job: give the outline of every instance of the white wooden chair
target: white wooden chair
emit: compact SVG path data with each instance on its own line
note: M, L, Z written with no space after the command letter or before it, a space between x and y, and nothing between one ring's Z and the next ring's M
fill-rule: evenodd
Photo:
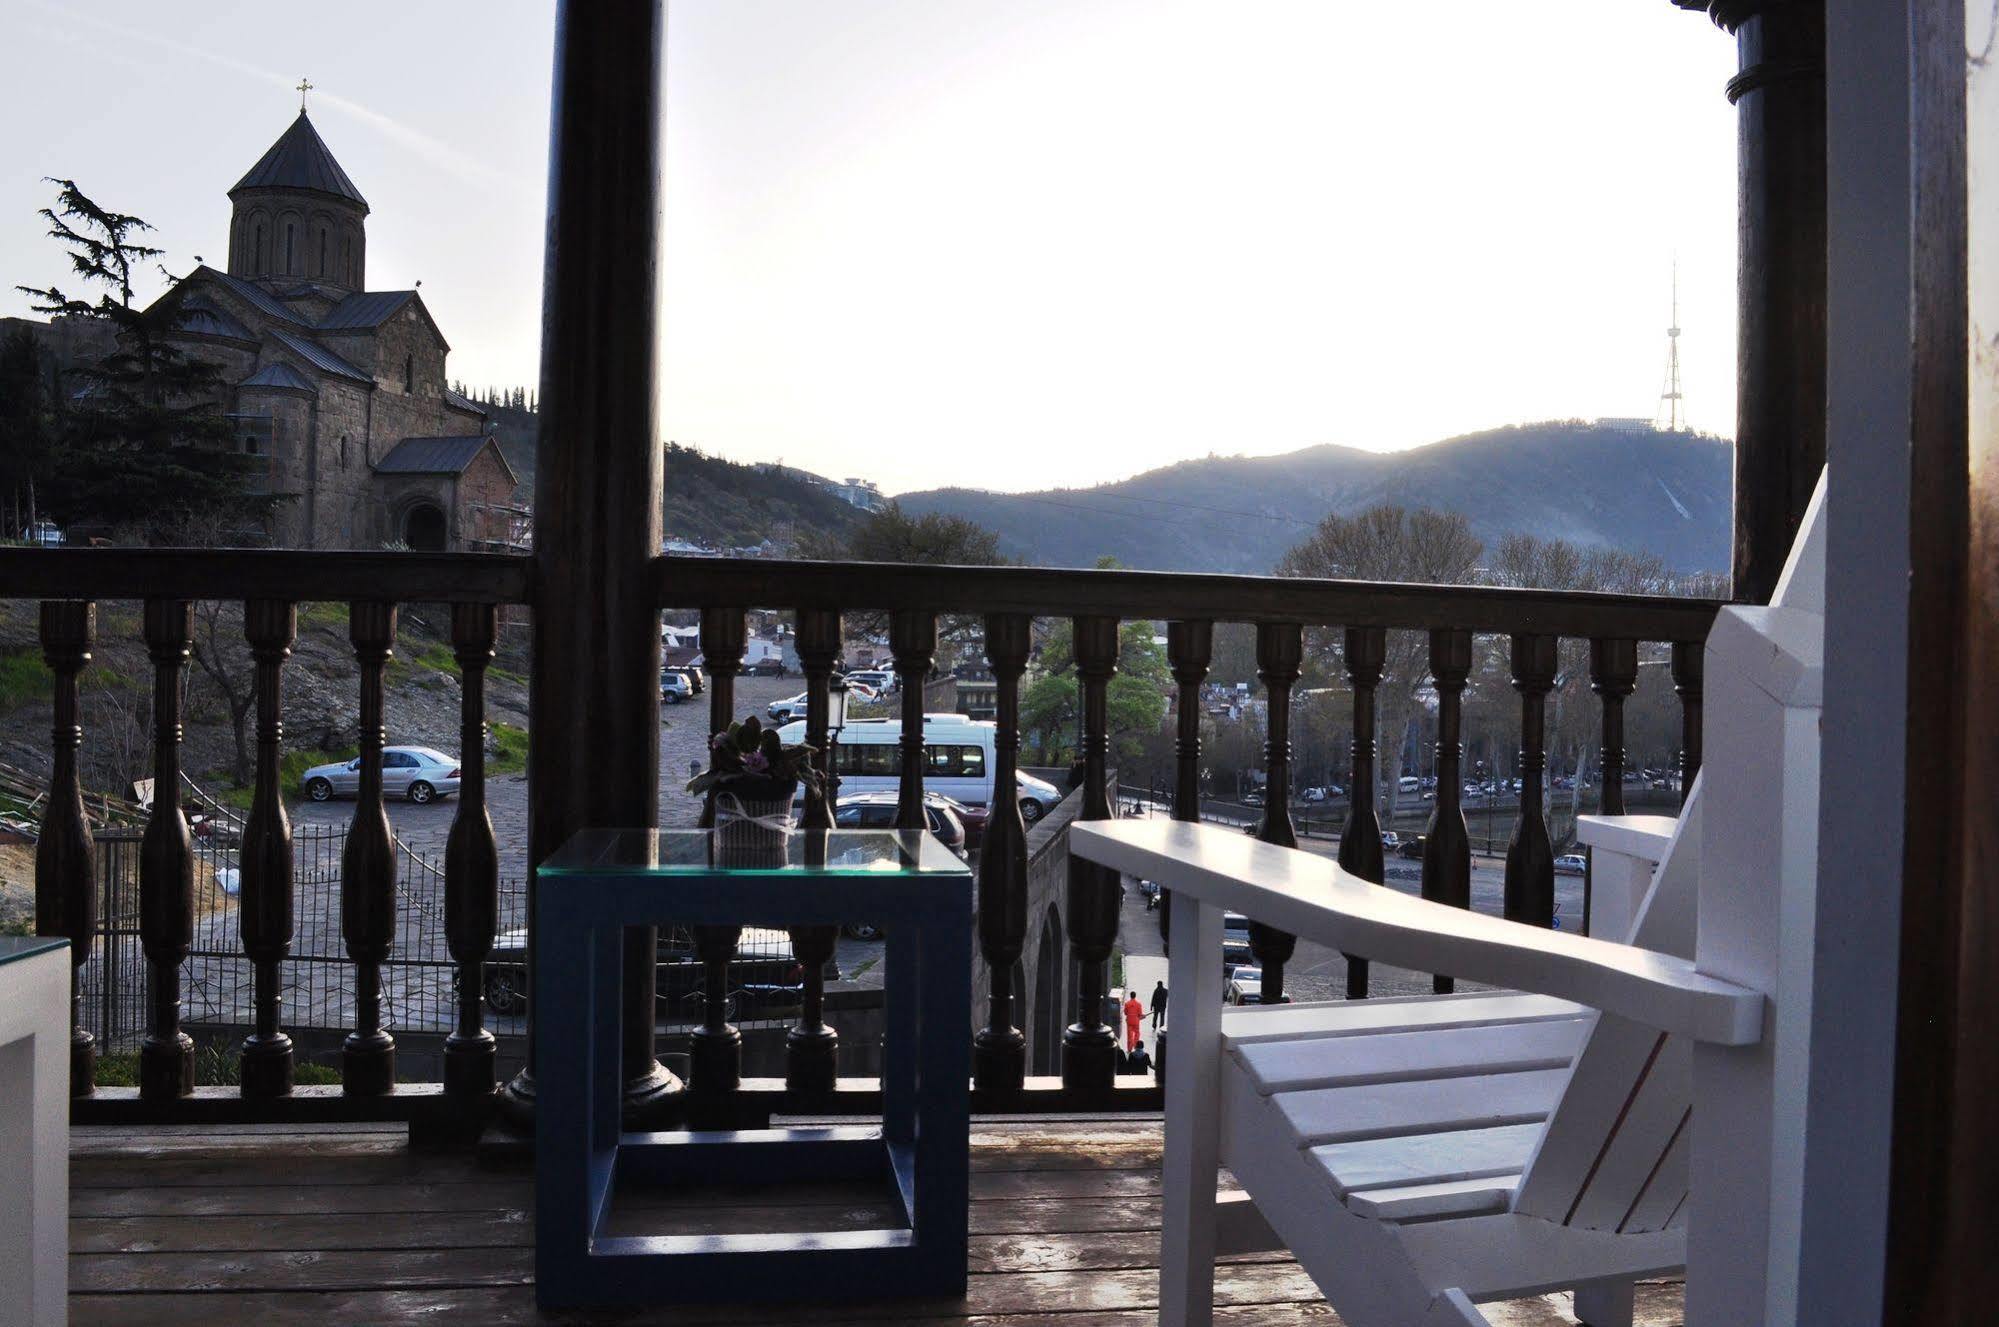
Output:
M1764 1322L1761 1242L1770 1240L1751 1191L1781 1181L1769 1144L1783 1010L1769 1014L1778 986L1775 920L1810 884L1815 845L1822 524L1816 501L1780 594L1801 606L1725 610L1710 640L1707 664L1710 762L1669 835L1639 819L1598 823L1598 837L1632 858L1659 858L1624 943L1527 927L1406 896L1348 876L1327 860L1204 826L1148 820L1072 826L1071 851L1171 888L1173 1021L1168 1065L1161 1321L1171 1327L1210 1323L1216 1253L1288 1246L1351 1327L1488 1323L1474 1302L1576 1287L1578 1315L1593 1327L1629 1325L1633 1279L1687 1264L1690 1154L1705 1145L1700 1181L1752 1209L1713 1223L1743 1241L1734 1289L1705 1300L1730 1307L1691 1321ZM1494 993L1221 1010L1222 911L1238 911L1334 949L1504 987ZM1695 1047L1705 1056L1702 1081L1732 1095L1718 1114L1738 1136L1694 1138ZM1763 878L1701 879L1747 859L1769 867ZM1216 1170L1226 1165L1246 1192L1217 1200ZM1749 901L1696 916L1707 894ZM1746 856L1739 840L1757 832L1765 847ZM1703 807L1720 777L1727 795ZM1733 765L1717 772L1717 746Z

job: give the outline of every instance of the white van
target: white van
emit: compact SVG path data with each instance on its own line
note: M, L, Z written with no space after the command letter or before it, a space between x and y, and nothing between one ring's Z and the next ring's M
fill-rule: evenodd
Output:
M989 806L994 778L996 729L991 721L975 721L962 714L926 714L924 720L926 762L924 784L926 791L941 793L971 806ZM850 721L838 735L835 766L842 795L865 792L899 792L902 725L900 719L862 719ZM1055 786L1022 772L1017 777L1021 814L1029 824L1039 819L1062 798ZM801 720L781 727L780 738L788 744L804 741L804 724Z

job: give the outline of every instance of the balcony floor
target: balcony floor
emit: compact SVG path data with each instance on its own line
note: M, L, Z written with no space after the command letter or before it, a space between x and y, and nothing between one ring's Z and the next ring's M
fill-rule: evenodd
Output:
M1155 1117L975 1123L973 1146L971 1288L964 1302L912 1301L836 1306L669 1309L640 1314L540 1316L533 1303L531 1190L527 1168L464 1153L411 1150L400 1126L191 1126L149 1129L77 1129L72 1141L71 1310L77 1324L260 1324L524 1323L606 1321L661 1324L879 1322L1025 1327L1139 1327L1156 1319L1160 1127ZM875 1224L873 1194L802 1187L645 1200L644 1224L661 1232L831 1229ZM1293 1261L1260 1255L1232 1260L1218 1272L1219 1320L1235 1327L1337 1321ZM1575 1323L1565 1294L1487 1307L1503 1327ZM1639 1322L1657 1327L1682 1321L1679 1284L1641 1285Z

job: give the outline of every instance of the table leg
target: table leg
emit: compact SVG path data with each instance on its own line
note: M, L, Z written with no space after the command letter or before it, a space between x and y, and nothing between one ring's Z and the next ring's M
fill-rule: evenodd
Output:
M916 1041L922 1104L918 1120L915 1152L917 1241L933 1271L937 1293L960 1293L965 1285L968 1213L968 1149L971 1059L971 918L968 910L940 928L920 969L919 1029Z
M883 1082L883 1135L890 1142L907 1143L915 1138L919 1077L921 1062L918 1039L925 995L921 975L925 965L917 929L901 924L891 924L886 927L884 955L885 1019Z

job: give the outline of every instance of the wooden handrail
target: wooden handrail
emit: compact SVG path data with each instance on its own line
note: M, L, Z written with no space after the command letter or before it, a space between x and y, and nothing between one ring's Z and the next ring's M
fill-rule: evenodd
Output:
M0 548L0 598L58 600L169 598L187 600L273 599L295 602L327 602L352 600L523 603L531 599L530 559L512 555L409 552L372 552L257 549L56 549Z
M1109 616L1127 620L1199 620L1258 623L1297 623L1426 630L1444 625L1479 632L1700 642L1722 604L1706 599L1488 587L1149 571L957 566L662 556L654 560L661 608L713 607L778 608L799 605L846 610L904 610L963 613L1021 613L1050 617Z

